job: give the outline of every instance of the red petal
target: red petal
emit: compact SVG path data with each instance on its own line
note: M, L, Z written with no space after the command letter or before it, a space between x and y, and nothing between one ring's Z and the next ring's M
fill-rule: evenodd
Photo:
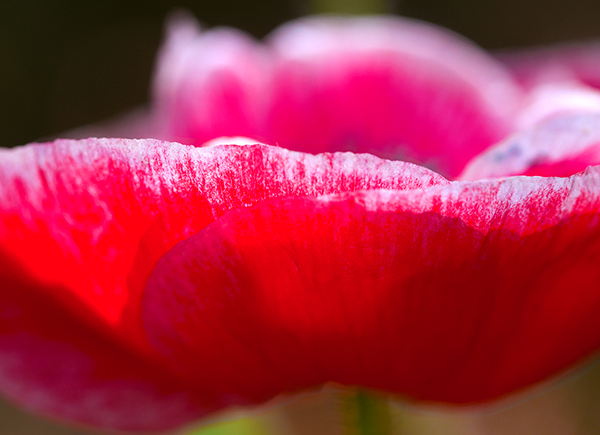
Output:
M469 158L512 131L512 117L519 102L519 91L502 68L471 44L444 30L405 19L377 18L312 18L295 22L276 31L266 48L231 30L218 30L195 35L188 24L174 28L163 50L156 78L158 117L168 119L168 133L173 138L198 145L217 136L254 136L264 142L310 152L346 150L426 163L452 175L457 175Z
M470 162L460 178L467 180L473 180L487 178L495 178L519 174L547 176L569 176L584 170L589 166L600 164L600 111L590 112L577 111L572 113L564 113L548 117L536 125L513 136L497 145L490 148Z
M121 321L122 311L129 296L125 279L140 279L129 271L142 263L152 263L175 243L194 233L229 209L254 204L267 198L292 195L314 195L374 188L406 189L446 182L442 177L425 169L404 163L383 161L368 155L358 156L347 154L311 156L263 145L249 146L223 146L201 149L153 141L91 140L84 141L57 141L49 145L38 145L5 152L0 162L2 227L3 250L24 265L32 275L43 282L62 285L105 322L116 324Z
M139 373L133 370L139 363L127 354L138 352L153 358L141 325L140 300L145 280L158 259L176 243L187 238L230 209L252 205L269 198L293 195L316 195L373 188L412 189L447 183L442 177L426 169L405 163L384 161L369 155L340 154L312 156L263 145L245 146L216 146L203 149L154 141L91 140L65 141L0 151L0 252L14 267L5 266L0 279L0 309L10 314L13 305L24 312L22 320L6 318L0 325L0 367L9 363L5 372L0 371L0 387L15 399L41 411L103 426L103 408L92 414L87 402L77 407L78 399L105 383L123 384L123 390L106 388L106 401L114 393L114 405L120 407L119 395L133 382L142 390L149 388L148 407L163 386L155 385L160 376L141 364ZM157 419L166 418L165 426L178 424L177 411L184 417L188 411L173 409L165 396L165 412L156 414ZM140 408L127 407L114 427L136 426L135 414L146 405L140 402ZM59 382L72 365L79 375L68 386L74 394L66 394ZM34 402L36 385L44 391L44 403ZM39 355L49 351L53 353L52 359L42 359ZM208 407L222 406L222 402L208 401ZM79 369L87 360L91 366L90 370ZM30 337L18 339L20 329ZM61 310L71 312L64 320ZM117 341L128 350L118 350Z
M0 294L0 389L4 395L27 409L47 416L102 428L137 431L164 431L192 421L214 410L217 406L213 403L203 402L171 378L168 374L86 326L40 290L39 286L18 272L18 267L3 257L0 266L0 279L2 283ZM44 292L50 292L57 289L46 288Z
M579 361L600 347L600 327L596 317L600 306L600 218L600 170L569 179L516 178L495 182L461 183L403 192L373 191L331 197L275 199L250 208L235 210L175 247L160 260L146 286L144 320L151 341L182 377L218 397L258 402L285 391L292 391L328 381L370 387L422 400L461 403L477 402L495 398L536 383Z

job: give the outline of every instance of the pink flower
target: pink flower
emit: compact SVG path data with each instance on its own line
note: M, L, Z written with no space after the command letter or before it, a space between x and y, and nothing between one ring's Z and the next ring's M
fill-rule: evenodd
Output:
M554 87L526 94L499 64L459 37L425 24L391 18L307 19L282 27L263 45L236 31L221 29L200 33L188 22L176 25L163 49L157 75L154 135L198 145L222 135L244 136L283 146L214 144L201 148L154 140L94 139L35 144L0 153L0 390L15 402L42 414L101 427L126 430L166 430L235 405L253 405L330 382L365 387L422 402L470 404L494 400L539 383L588 359L600 346L600 267L600 167L584 167L596 161L600 122L594 90ZM453 182L422 166L373 156L363 152L428 164L449 177L476 180ZM519 176L475 181L480 178L539 172L572 176L565 178Z
M445 30L413 21L379 17L351 19L330 17L299 20L279 28L262 45L239 32L228 29L215 29L200 34L194 22L176 21L161 52L155 86L156 123L161 125L164 137L197 146L220 136L244 136L304 152L345 151L374 153L379 156L427 163L446 174L456 177L470 158L513 131L515 113L520 104L520 90L502 67L470 43Z

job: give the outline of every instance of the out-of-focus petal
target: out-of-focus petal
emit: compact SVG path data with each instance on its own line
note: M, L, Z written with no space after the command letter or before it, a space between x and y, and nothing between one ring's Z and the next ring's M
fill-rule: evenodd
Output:
M277 29L264 46L233 30L218 29L200 33L188 23L175 23L160 56L155 84L158 117L167 120L167 134L172 138L197 145L218 136L249 136L263 142L308 152L339 151L369 152L380 156L424 163L452 176L457 175L471 157L512 131L514 115L520 104L520 91L503 68L475 46L450 32L425 24L406 19L329 17L300 20Z
M592 87L600 89L600 41L585 43L573 43L556 46L544 47L514 51L507 51L500 54L496 57L510 69L517 80L524 86L530 88L545 83L579 82Z
M268 40L277 59L273 87L273 96L266 133L270 142L286 147L312 152L340 150L367 152L390 158L419 162L451 176L457 175L469 159L511 131L514 112L519 106L518 91L505 71L471 43L446 30L412 20L380 17L354 18L310 18L290 23L277 30Z
M532 89L524 99L522 109L519 113L517 119L517 124L520 131L527 129L541 122L547 118L554 117L566 116L578 113L600 112L600 92L593 89L576 83L566 84L551 84L550 83L540 85Z
M229 28L217 28L202 32L195 21L189 17L176 15L167 27L167 39L159 54L154 86L154 112L155 122L164 137L184 143L198 145L221 136L240 136L261 138L261 114L265 109L267 94L266 84L270 76L270 59L264 47L243 32Z
M148 281L144 301L144 320L151 342L184 379L219 396L255 403L280 393L328 381L364 386L425 401L468 403L490 400L529 386L581 361L600 347L600 328L598 323L600 270L600 171L596 168L571 178L518 177L502 181L466 182L402 192L374 191L313 198L272 199L250 208L234 210L169 251L159 262Z
M521 132L490 148L469 163L460 178L466 180L503 177L515 175L568 176L584 170L589 166L600 164L600 110L592 111L575 111L547 117L532 127Z

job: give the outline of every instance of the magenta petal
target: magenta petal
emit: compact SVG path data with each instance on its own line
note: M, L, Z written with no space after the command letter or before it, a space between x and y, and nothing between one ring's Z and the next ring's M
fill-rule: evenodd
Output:
M571 113L564 113L548 117L529 129L523 131L490 148L470 162L460 178L467 180L474 180L486 178L495 178L514 175L569 176L584 170L589 166L600 164L600 111L584 111L578 110Z
M263 109L265 97L265 84L268 79L270 61L264 48L249 36L235 29L219 28L201 33L196 23L191 18L176 16L168 27L167 39L160 52L154 84L154 106L156 122L166 138L189 144L200 145L220 136L235 136L260 137L260 113Z
M160 58L155 82L158 119L167 119L167 134L173 139L198 145L219 136L242 136L253 137L263 142L307 152L340 151L368 152L387 158L408 160L426 164L452 176L457 175L469 159L513 130L513 118L520 103L520 91L503 68L472 44L447 31L406 19L380 18L329 18L303 19L280 28L262 45L231 29L219 29L200 33L188 23L173 26Z
M515 178L496 182L459 183L403 192L373 191L315 198L271 199L251 208L234 210L168 252L157 265L146 286L143 320L151 342L177 372L192 384L230 401L256 403L278 394L330 381L373 388L426 401L469 403L493 399L538 382L586 358L600 346L600 327L598 323L600 270L600 173L597 168L570 179Z
M371 18L310 18L291 23L277 30L269 39L276 58L272 103L268 117L267 142L309 152L341 150L371 153L389 158L419 162L451 176L456 176L470 158L506 135L513 127L511 119L519 104L518 91L505 71L476 47L445 30L407 19Z

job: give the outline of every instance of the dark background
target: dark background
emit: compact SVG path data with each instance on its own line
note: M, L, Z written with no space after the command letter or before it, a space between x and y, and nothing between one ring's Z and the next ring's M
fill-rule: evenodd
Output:
M318 10L345 8L349 10L380 9L441 24L466 36L488 49L514 47L600 37L600 0L559 1L555 0L377 0L356 4L351 0L278 0L158 1L15 0L0 0L0 146L12 146L55 135L74 127L101 120L140 105L147 101L149 84L155 55L161 39L163 22L166 15L178 6L188 9L206 25L226 25L238 27L258 37L262 37L282 22Z

